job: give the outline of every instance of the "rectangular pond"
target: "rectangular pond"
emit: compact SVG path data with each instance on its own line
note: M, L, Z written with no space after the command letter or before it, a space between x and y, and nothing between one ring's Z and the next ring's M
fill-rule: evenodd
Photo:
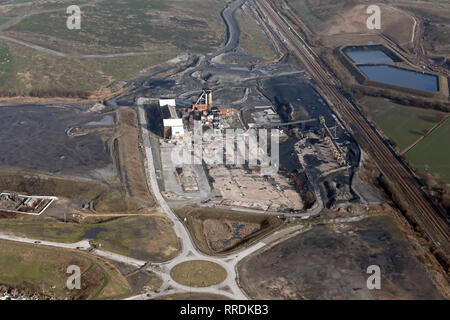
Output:
M384 52L382 50L376 49L371 49L367 50L363 49L356 49L352 50L349 50L345 52L356 64L379 63L389 63L396 62Z
M414 71L391 66L385 65L362 65L358 68L371 80L404 87L431 92L439 92L439 82L437 76Z

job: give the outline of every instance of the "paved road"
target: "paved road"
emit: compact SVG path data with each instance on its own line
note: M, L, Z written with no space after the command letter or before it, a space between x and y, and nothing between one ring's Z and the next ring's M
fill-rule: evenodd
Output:
M99 249L94 249L90 251L90 252L96 255L115 261L131 265L137 268L140 268L146 265L148 263L145 261L132 258L122 255L107 251Z
M162 287L156 292L149 293L130 298L131 299L146 299L174 293L199 292L220 294L235 299L247 299L247 297L238 284L237 269L237 264L244 258L269 244L289 236L303 230L303 225L297 225L290 228L280 230L266 237L260 241L240 252L225 256L209 256L199 251L196 247L190 235L185 226L177 217L161 194L158 184L153 159L152 147L150 141L147 119L145 113L144 104L150 99L144 98L137 99L138 109L138 117L142 135L143 143L145 150L146 176L155 198L163 211L173 223L173 227L175 232L179 238L182 245L181 254L169 262L154 265L148 269L159 275L163 281ZM193 288L181 285L175 282L170 276L170 270L180 263L193 260L204 260L216 263L224 268L227 272L227 277L224 282L217 285L205 288Z
M193 260L207 260L221 265L227 272L227 278L220 286L228 286L229 290L223 292L222 294L229 294L230 291L235 299L245 299L246 296L239 287L236 282L236 277L235 265L228 263L223 263L223 259L210 257L198 251L193 242L188 231L169 206L163 196L161 195L157 180L154 164L152 149L150 142L149 131L147 127L147 121L145 113L144 104L148 99L143 98L139 98L137 102L138 106L138 115L146 158L146 174L148 182L153 192L155 198L162 210L173 223L173 228L180 240L181 244L181 254L171 261L160 266L164 272L152 269L155 272L161 277L164 283L160 291L166 292L169 287L175 285L170 277L170 270L176 265L182 262ZM208 291L215 288L208 288ZM152 299L156 295L151 295ZM142 299L142 296L137 297Z
M84 240L74 243L66 243L33 239L25 237L20 237L11 235L4 233L0 233L0 240L5 240L18 242L39 245L62 248L67 249L74 249L84 251L88 251L93 254L115 261L124 263L135 267L140 268L147 264L147 261L144 261L132 258L115 253L99 249L94 249L90 244L89 240Z
M197 249L190 235L185 226L174 213L160 192L155 171L154 162L145 112L144 105L149 99L140 97L137 101L138 109L138 117L142 134L143 142L146 158L146 174L149 186L153 191L156 200L164 212L174 224L174 231L180 239L182 246L181 254L171 261L150 267L149 270L159 275L163 281L163 285L158 291L132 297L129 299L152 299L157 297L176 293L197 292L218 294L235 299L246 299L248 298L239 286L237 272L237 265L242 259L259 250L269 244L280 240L302 231L304 227L300 225L278 231L270 235L246 249L240 252L226 256L209 256L204 254ZM223 267L227 272L227 277L224 282L217 285L205 288L193 288L181 285L175 282L170 276L170 270L178 264L189 260L205 260L216 263ZM189 78L194 70L200 68L206 64L214 57L222 53L231 51L238 46L240 34L238 25L234 17L236 10L242 6L246 0L235 0L228 5L226 9L222 12L222 16L227 26L228 33L225 47L206 57L202 60L191 70L184 75Z
M47 241L41 240L15 236L3 233L0 233L0 239L2 240L6 240L19 242L33 244L38 244L48 246L64 248L69 249L76 249L80 250L87 251L91 248L90 244L88 240L83 240L79 242L73 243L66 243Z

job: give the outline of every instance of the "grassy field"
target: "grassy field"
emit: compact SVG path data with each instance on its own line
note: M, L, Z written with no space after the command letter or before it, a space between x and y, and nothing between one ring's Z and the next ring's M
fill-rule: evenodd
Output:
M318 27L322 22L320 18L314 14L313 10L312 9L307 0L288 0L287 2L295 11L299 16L306 24L310 28L315 31L317 30L316 27Z
M181 284L193 287L206 287L218 284L222 282L226 279L227 273L225 269L219 265L215 263L209 261L199 260L189 261L181 263L175 266L171 271L171 277L177 282Z
M0 219L0 231L31 238L68 243L72 243L80 241L84 239L88 239L97 244L101 244L101 247L107 250L139 259L160 262L169 260L178 254L179 247L179 241L172 229L170 222L166 219L159 217L132 216L134 217L125 217L101 223L89 224L91 223L65 223L57 221L53 219L23 217L19 219Z
M424 40L424 46L429 53L445 55L449 53L449 30L448 17L450 13L450 4L448 0L424 1L397 1L393 0L385 1L380 5L382 10L382 28L380 32L367 30L366 23L368 15L366 11L367 6L372 4L367 1L361 0L338 1L334 0L323 0L319 1L307 0L277 0L278 3L286 2L313 32L321 35L336 36L348 35L346 44L352 44L350 39L352 34L357 38L356 34L360 33L369 34L375 34L380 33L388 37L401 46L408 48L412 47L411 39L415 23L413 16L429 20L425 27Z
M124 0L120 1L101 1L82 8L82 23L81 30L67 30L66 25L67 15L64 11L60 12L44 13L32 16L7 30L16 36L57 50L68 49L72 52L96 53L103 52L109 53L114 52L171 49L192 50L202 52L209 52L211 48L219 46L225 38L225 27L220 16L220 11L225 7L225 2L220 0Z
M68 250L34 246L7 241L0 241L0 283L19 288L22 291L41 293L61 299L103 299L122 298L129 295L131 291L127 281L113 265L100 258L92 257L85 253ZM78 265L81 270L81 290L69 290L65 287L68 276L66 272L69 265Z
M424 26L424 32L423 37L424 47L428 53L436 55L448 55L450 52L450 46L448 40L450 36L450 26L448 18L450 15L450 2L446 0L438 0L434 1L430 0L434 5L428 5L418 2L412 2L408 5L402 2L397 4L397 6L412 13L417 16L429 20Z
M99 213L128 212L137 210L138 206L135 200L118 193L110 190L108 186L98 182L72 179L60 178L39 174L28 174L23 172L5 171L0 171L0 190L9 191L13 191L33 195L43 195L67 198L74 201L89 202L93 202L95 210Z
M41 91L50 93L55 91L68 92L94 92L116 80L126 80L136 77L141 71L175 56L175 54L163 54L143 56L99 59L86 59L64 58L47 54L13 43L0 40L0 94L5 95L28 95L33 92Z
M431 134L421 141L412 149L407 153L407 157L413 164L416 169L434 174L438 180L442 181L448 184L450 183L450 161L449 163L450 155L450 121L447 119L446 123L431 133Z
M154 65L170 59L179 54L180 50L189 50L206 53L221 45L225 38L225 27L219 12L226 6L223 0L143 0L99 1L94 4L87 1L51 0L37 1L10 1L0 4L0 24L34 10L63 9L70 4L90 4L82 7L82 30L67 30L66 25L67 13L63 10L40 13L26 18L6 31L11 36L48 48L68 53L109 53L153 51L151 55L128 57L89 59L63 58L47 54L13 43L0 40L0 96L15 96L19 95L71 97L85 97L117 80L127 80L135 77L142 71Z
M444 113L429 109L424 109L404 106L393 103L385 99L366 97L360 103L363 107L366 113L388 137L396 143L401 150L403 150L422 137L435 125L443 118Z
M427 51L435 54L450 55L450 45L448 39L450 39L450 25L428 25L425 27L424 38Z
M404 106L393 103L387 100L378 98L366 97L360 103L365 111L372 120L402 151L410 146L419 139L423 137L437 124L442 120L445 114L441 112L429 109L424 109ZM418 171L429 172L437 176L438 180L450 183L450 166L448 163L450 146L448 137L450 133L450 124L448 119L445 124L435 130L407 152L406 157Z
M12 56L6 42L2 41L0 41L0 88L5 88L9 87L10 83L9 83L14 75L14 72L12 62Z
M241 11L238 11L235 16L237 21L238 21L241 33L240 44L241 46L247 54L260 58L264 60L269 60L274 59L275 53L267 37L262 30L253 17L248 15Z
M81 5L86 4L90 2L89 0L8 0L0 0L0 24L4 23L13 18L21 16L25 14L34 10L43 10L64 9L71 5Z

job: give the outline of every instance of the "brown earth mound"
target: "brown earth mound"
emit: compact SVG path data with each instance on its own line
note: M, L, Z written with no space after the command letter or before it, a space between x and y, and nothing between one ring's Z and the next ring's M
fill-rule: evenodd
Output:
M380 33L400 44L404 44L410 42L412 39L412 35L416 24L413 17L400 9L385 5L380 5L381 11L381 30L369 30L366 23L369 16L366 12L367 5L359 4L345 11L341 14L336 16L324 24L322 33L326 35L351 34L351 33L360 34L378 34Z
M243 239L249 236L255 232L261 229L260 225L256 223L249 223L226 220L222 221L213 219L208 219L203 222L203 228L205 237L208 241L208 246L214 251L219 252L224 251L234 246L239 243Z

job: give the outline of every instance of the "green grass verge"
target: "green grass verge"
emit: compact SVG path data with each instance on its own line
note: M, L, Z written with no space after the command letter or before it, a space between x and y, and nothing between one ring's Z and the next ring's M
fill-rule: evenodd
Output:
M236 18L239 24L240 29L241 33L240 44L241 46L247 54L260 58L264 60L269 60L274 59L275 53L267 37L263 32L261 28L257 23L253 17L247 15L240 11L236 14Z
M0 219L0 231L10 233L19 236L28 237L36 239L68 243L72 243L80 241L84 239L91 239L93 243L100 244L103 249L111 251L139 259L160 262L168 260L172 258L178 253L179 245L178 239L173 231L169 222L165 219L158 217L132 216L134 217L125 217L106 222L94 224L83 223L79 224L75 223L65 223L57 221L53 219L37 218L29 219Z
M84 299L109 298L129 295L131 291L127 281L112 265L108 265L102 260L95 258L91 258L86 254L60 249L41 247L7 241L0 241L0 283L19 288L21 291L42 293L61 299ZM70 265L78 265L81 270L81 290L68 290L65 284L69 275L65 272Z

